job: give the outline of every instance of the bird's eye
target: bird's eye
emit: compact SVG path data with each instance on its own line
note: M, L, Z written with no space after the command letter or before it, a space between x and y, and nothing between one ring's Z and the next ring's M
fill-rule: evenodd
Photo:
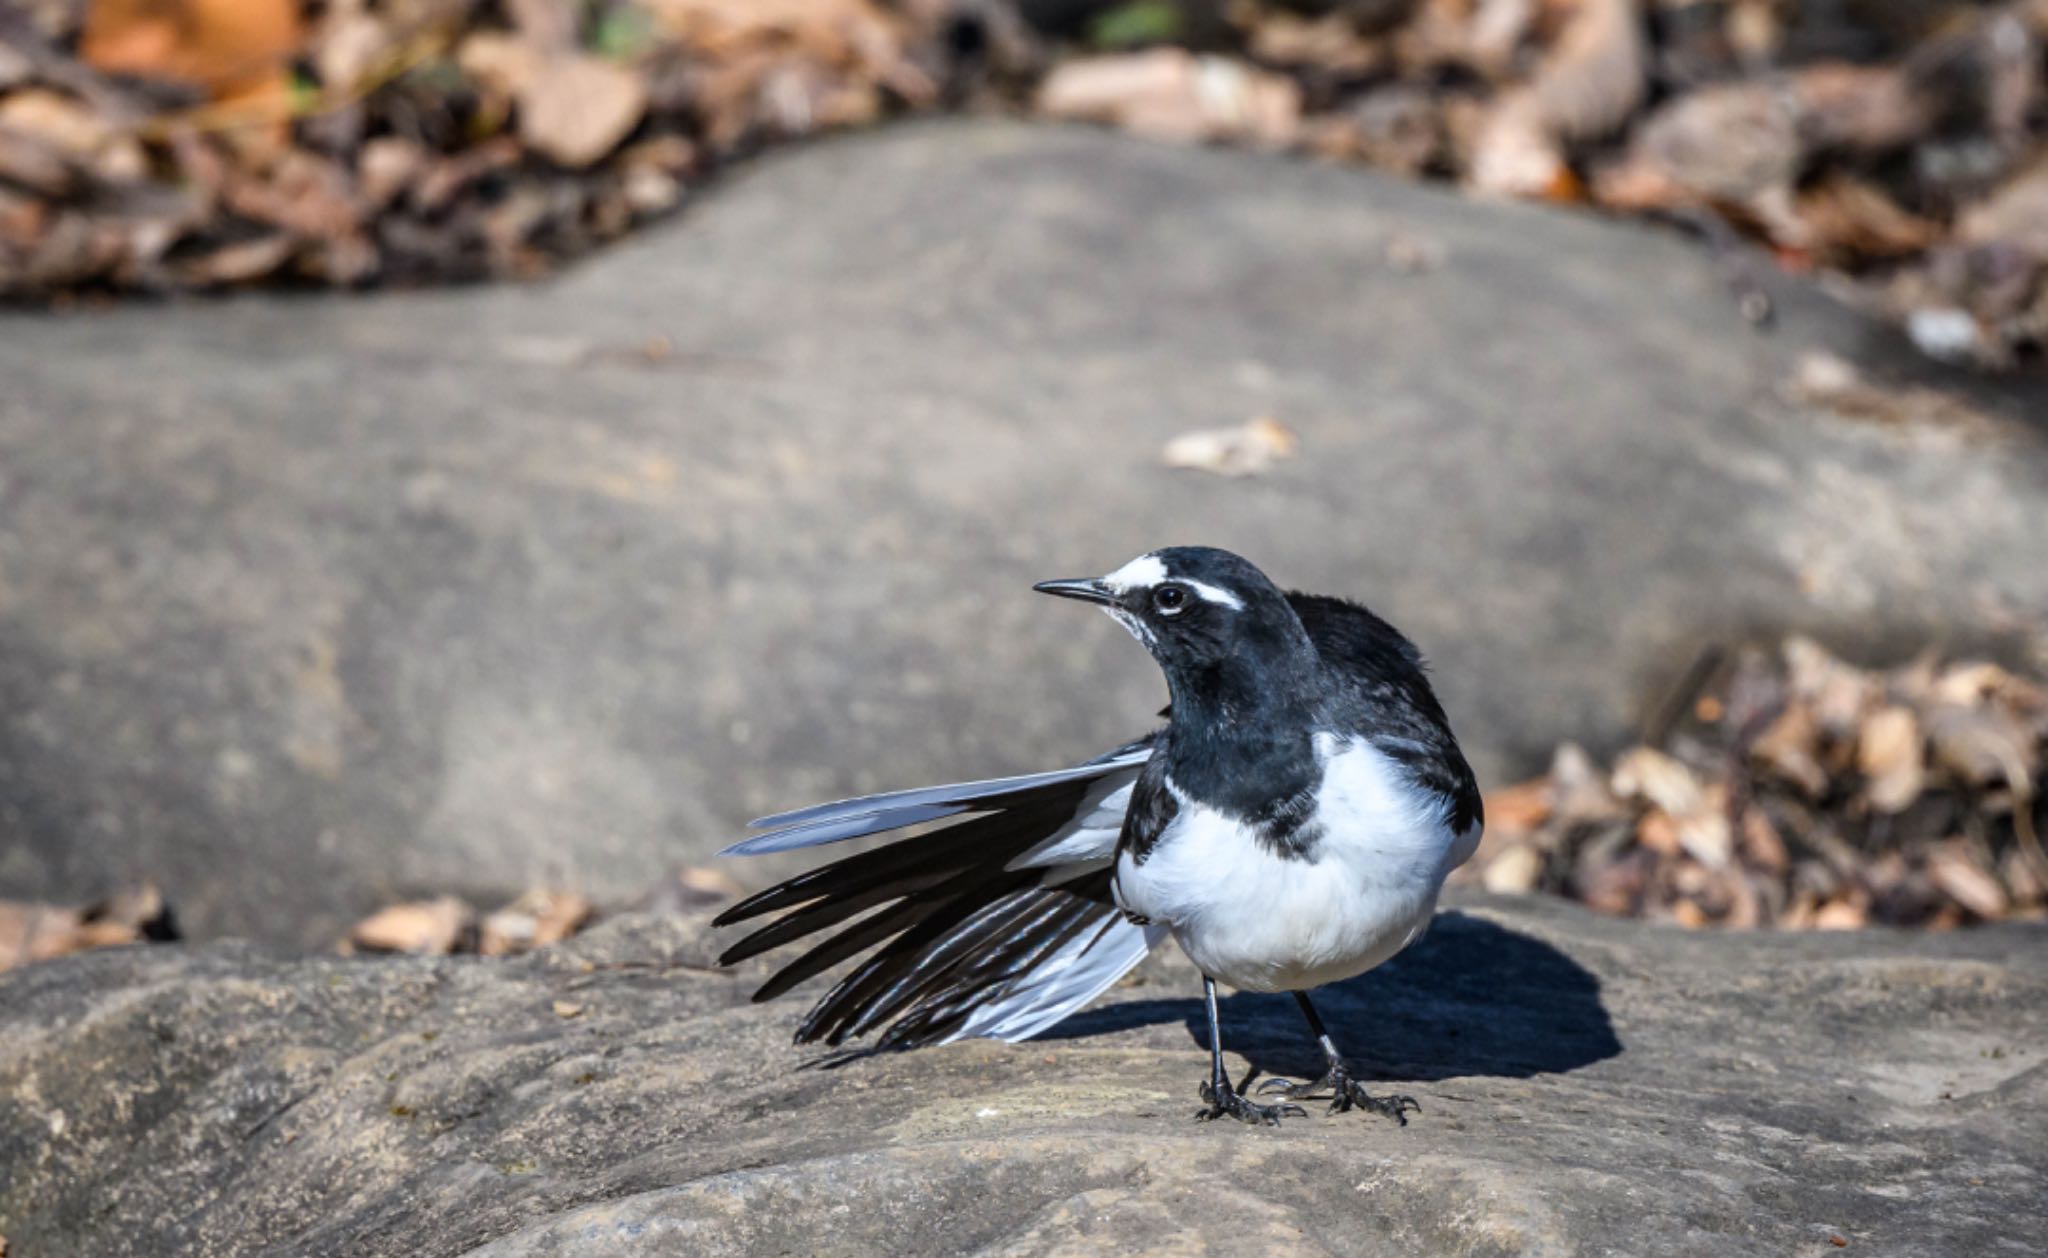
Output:
M1179 614L1187 604L1187 591L1178 585L1163 585L1154 592L1153 599L1156 610L1163 615L1170 616Z

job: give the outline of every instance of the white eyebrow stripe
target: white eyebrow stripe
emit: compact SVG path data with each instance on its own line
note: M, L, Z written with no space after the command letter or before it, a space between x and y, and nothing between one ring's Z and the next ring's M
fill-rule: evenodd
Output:
M1118 593L1124 593L1133 588L1154 586L1167 579L1167 571L1164 563L1154 554L1148 553L1130 561L1115 571L1102 578L1103 584Z
M1182 578L1178 581L1192 590L1205 601L1234 610L1242 610L1245 604L1239 597L1229 591L1207 583Z

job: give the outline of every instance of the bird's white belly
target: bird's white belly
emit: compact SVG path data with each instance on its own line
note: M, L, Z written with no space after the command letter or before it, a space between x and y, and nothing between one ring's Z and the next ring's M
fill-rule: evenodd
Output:
M1238 988L1259 991L1299 990L1361 974L1390 958L1427 930L1444 877L1476 846L1477 827L1464 836L1451 833L1439 803L1422 797L1369 744L1355 743L1329 748L1317 819L1323 829L1311 860L1272 852L1232 818L1181 798L1179 812L1143 863L1120 857L1115 885L1121 905L1171 930L1185 952L1207 975Z

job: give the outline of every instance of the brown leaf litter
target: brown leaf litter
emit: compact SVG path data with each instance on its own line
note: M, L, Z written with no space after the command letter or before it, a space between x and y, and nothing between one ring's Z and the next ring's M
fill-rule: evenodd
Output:
M1826 269L1935 357L1999 369L2041 359L2048 332L2048 0L1940 0L1912 6L1794 6L1774 0L1420 0L1338 5L1260 0L1115 0L1046 6L1004 0L325 0L56 0L0 10L0 297L48 299L82 291L191 289L272 281L354 286L532 274L675 208L718 164L772 142L927 109L975 105L1106 123L1161 139L1281 148L1459 183L1482 193L1573 202L1688 222L1722 247L1746 234L1790 270Z
M445 896L390 905L357 923L342 946L342 951L441 955L468 953L492 957L515 955L557 943L578 932L596 918L595 905L579 892L534 888L497 910L480 916L473 907L459 897Z
M715 161L770 141L874 120L892 111L935 104L951 68L940 33L946 14L868 0L643 0L570 6L550 0L327 0L96 0L0 14L0 297L46 298L80 289L178 290L277 280L352 285L529 274L669 210Z
M444 896L389 905L356 924L340 947L344 953L407 953L423 955L473 954L488 957L513 956L550 946L578 934L600 918L592 899L578 892L557 888L534 888L496 910L482 914L460 897ZM723 870L687 865L653 889L639 904L644 910L660 913L686 912L739 897L744 890Z
M1747 648L1712 669L1668 734L1623 752L1605 769L1576 746L1560 746L1547 775L1490 795L1482 850L1458 877L1497 892L1555 891L1608 913L1674 921L1684 926L1843 928L1875 924L1940 928L2007 918L2048 919L2048 862L2041 839L2048 772L2048 687L1987 662L1920 659L1890 670L1857 669L1807 639L1793 638L1776 653Z
M1034 108L1053 118L1109 123L1157 139L1180 141L1226 140L1270 147L1286 146L1296 138L1301 114L1301 93L1292 79L1225 57L1195 54L1177 48L1162 48L1136 54L1078 58L1057 64L1039 88Z
M462 898L449 895L388 905L356 923L338 949L345 954L380 954L514 956L556 944L584 930L600 916L592 899L578 892L556 888L533 888L492 912L480 913ZM179 939L172 912L155 885L144 883L83 907L0 900L0 970L91 949ZM682 912L736 898L743 889L722 871L694 866L681 869L646 898L644 907L653 912Z
M82 907L0 900L0 971L33 961L45 960L86 950L149 941L173 940L179 937L173 916L156 886L145 882Z

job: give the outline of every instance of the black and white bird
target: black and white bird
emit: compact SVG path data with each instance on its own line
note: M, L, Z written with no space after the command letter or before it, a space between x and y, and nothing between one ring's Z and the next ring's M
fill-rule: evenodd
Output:
M951 822L808 871L736 904L717 919L723 925L789 910L732 946L721 959L729 964L838 927L769 979L754 997L766 1001L845 961L869 953L808 1012L795 1040L833 1044L879 1029L878 1047L905 1048L974 1037L1025 1040L1078 1011L1170 935L1203 973L1212 1063L1198 1116L1273 1123L1299 1106L1257 1103L1237 1093L1224 1070L1215 989L1218 981L1249 992L1292 992L1329 1062L1313 1083L1266 1082L1287 1100L1330 1099L1332 1110L1367 1108L1404 1122L1413 1098L1369 1094L1330 1039L1307 991L1375 968L1425 933L1447 874L1473 854L1482 829L1481 795L1411 642L1370 610L1339 598L1283 592L1247 560L1216 548L1178 547L1149 552L1102 578L1042 582L1037 591L1098 604L1148 649L1163 671L1171 694L1165 727L1075 768L869 796L765 817L725 855L753 855L844 841L926 823Z

